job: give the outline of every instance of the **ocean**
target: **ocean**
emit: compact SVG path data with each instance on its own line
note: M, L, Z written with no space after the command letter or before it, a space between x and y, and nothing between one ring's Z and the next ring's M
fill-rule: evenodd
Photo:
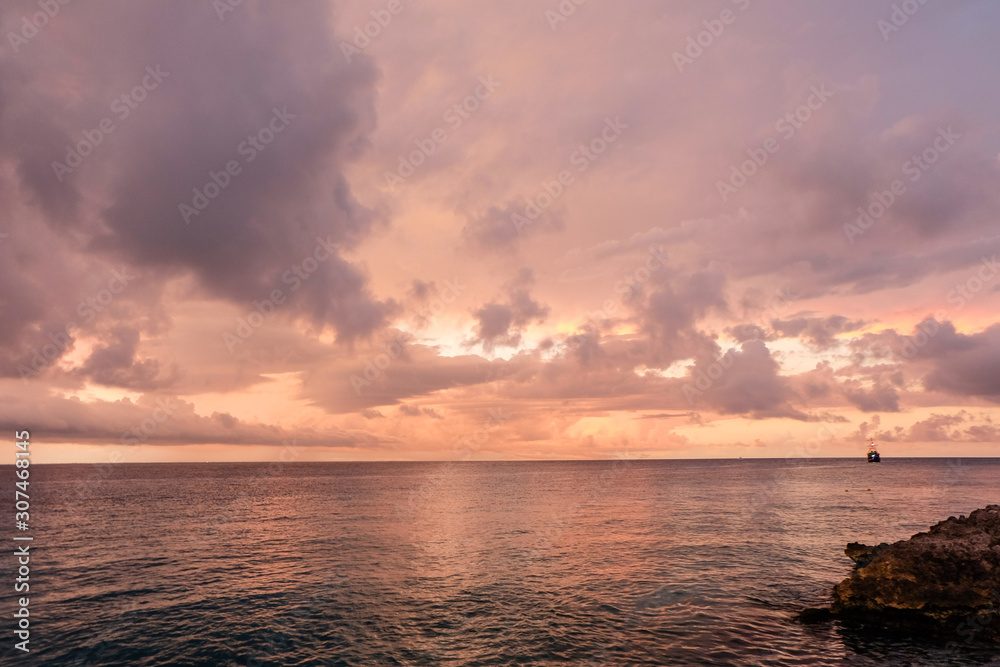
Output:
M853 567L842 551L848 541L875 543L906 538L940 520L1000 501L1000 459L890 459L872 465L861 459L727 460L637 460L566 462L175 464L38 465L31 466L31 653L13 651L13 587L3 586L8 645L0 653L0 663L14 665L337 665L1000 665L1000 651L968 642L948 646L928 639L886 636L877 629L798 624L793 617L801 607L820 605ZM13 505L13 468L7 465L5 493ZM7 582L16 577L14 558L3 558Z

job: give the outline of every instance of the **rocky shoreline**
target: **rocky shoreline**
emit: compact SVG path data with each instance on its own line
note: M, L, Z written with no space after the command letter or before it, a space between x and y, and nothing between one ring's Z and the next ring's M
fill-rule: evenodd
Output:
M829 608L803 610L798 618L804 622L838 619L848 623L900 632L926 632L971 641L1000 642L1000 505L991 505L973 512L967 517L951 517L908 539L891 544L872 546L856 543L849 543L844 553L855 562L855 572L834 587Z

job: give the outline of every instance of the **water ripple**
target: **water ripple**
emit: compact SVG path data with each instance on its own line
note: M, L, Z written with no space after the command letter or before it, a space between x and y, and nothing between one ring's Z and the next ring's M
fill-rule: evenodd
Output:
M305 464L284 466L279 475L263 476L256 465L120 465L83 500L66 501L87 466L38 466L39 537L32 575L32 615L39 616L31 657L19 664L86 665L756 665L851 665L1000 664L997 652L967 643L954 648L845 629L835 623L805 627L792 621L798 608L820 603L851 567L841 550L847 541L898 540L946 516L997 501L1000 460L967 462L960 485L943 483L953 472L944 461L895 461L876 472L853 461L825 461L489 463L442 464ZM844 493L843 488L876 488L879 505L868 495ZM933 485L941 495L920 493Z

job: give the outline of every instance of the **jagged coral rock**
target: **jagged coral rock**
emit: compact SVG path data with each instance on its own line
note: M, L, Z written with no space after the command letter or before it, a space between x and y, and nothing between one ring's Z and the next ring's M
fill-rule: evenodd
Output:
M834 588L831 612L836 617L876 622L881 619L897 624L908 620L929 622L942 628L953 630L969 625L970 618L976 620L976 635L981 639L1000 640L1000 505L991 505L964 517L952 517L907 540L870 547L856 543L849 544L845 552L856 563L857 569Z

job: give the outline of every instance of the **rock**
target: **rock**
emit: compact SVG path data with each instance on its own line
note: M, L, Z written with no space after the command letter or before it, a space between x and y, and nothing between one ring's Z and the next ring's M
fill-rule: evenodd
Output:
M888 543L882 543L876 546L871 547L857 542L853 542L848 544L845 550L846 555L855 562L855 568L859 569L868 565L876 554L888 547Z
M845 552L856 564L856 570L834 588L830 613L833 618L897 628L928 629L952 635L956 633L970 640L1000 641L1000 505L991 505L964 517L952 517L907 540L870 547L857 543L849 543ZM814 609L800 619L805 620L821 618Z

